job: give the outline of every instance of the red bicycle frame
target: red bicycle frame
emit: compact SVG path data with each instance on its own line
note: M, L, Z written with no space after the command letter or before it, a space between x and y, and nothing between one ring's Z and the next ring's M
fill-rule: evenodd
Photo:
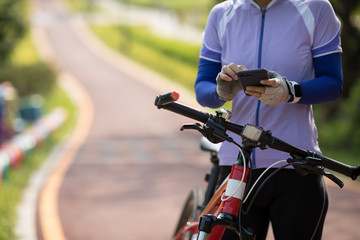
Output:
M198 234L198 239L202 239L217 240L222 238L226 228L228 228L236 232L239 232L239 228L237 222L240 206L243 198L249 171L247 167L244 174L244 167L242 161L238 161L232 166L232 170L229 176L217 190L209 202L196 221L188 223L180 229L174 239L176 240L180 240L185 233L190 231L194 234Z

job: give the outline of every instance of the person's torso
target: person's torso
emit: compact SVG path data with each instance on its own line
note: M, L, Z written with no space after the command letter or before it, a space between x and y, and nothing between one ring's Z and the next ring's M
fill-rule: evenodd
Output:
M293 81L299 82L308 80L313 77L311 24L307 23L306 9L302 14L296 6L288 1L278 0L265 9L261 9L249 0L240 5L232 7L220 20L219 36L221 47L221 62L223 66L232 62L243 65L249 69L264 68L275 71ZM233 115L231 121L240 124L250 123L272 131L274 135L297 146L314 151L320 151L317 141L317 133L312 114L312 107L308 105L283 103L274 107L262 103L255 98L247 96L241 91L234 97L232 108ZM271 163L280 159L286 159L289 155L273 150L257 150L254 156L254 167L266 167ZM238 150L232 145L225 143L220 152L220 157L225 165L233 163ZM236 140L241 141L238 136L232 135Z

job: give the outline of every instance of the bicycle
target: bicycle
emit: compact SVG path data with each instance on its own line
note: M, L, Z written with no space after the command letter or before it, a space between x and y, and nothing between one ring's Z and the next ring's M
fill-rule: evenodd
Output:
M198 131L212 143L219 143L225 141L235 144L239 150L239 154L235 163L233 164L231 172L222 184L221 184L216 191L214 185L218 176L216 161L212 169L215 169L210 176L205 199L203 200L199 191L192 191L185 205L174 235L173 239L177 240L184 239L212 240L221 239L226 229L229 229L237 234L241 240L253 240L256 236L254 232L250 229L246 229L241 226L240 212L243 204L266 171L276 164L271 165L255 182L249 191L246 181L251 178L251 153L254 148L266 149L270 148L289 153L291 157L286 160L287 164L271 173L262 183L252 198L253 200L263 184L272 176L282 169L291 165L302 175L306 175L310 173L320 174L330 179L342 188L345 184L338 178L324 169L328 169L349 177L355 181L360 174L360 165L355 167L344 164L317 153L305 150L294 146L273 136L271 132L250 124L244 126L235 124L228 121L231 113L229 111L222 109L216 112L216 115L201 112L189 107L176 102L180 95L174 91L157 96L155 100L155 105L159 109L165 109L198 121L204 124L197 123L188 125L183 125L180 130L190 129ZM241 144L236 143L233 139L226 134L226 131L230 131L241 136L243 140ZM252 201L249 205L251 208ZM199 202L204 201L203 204Z

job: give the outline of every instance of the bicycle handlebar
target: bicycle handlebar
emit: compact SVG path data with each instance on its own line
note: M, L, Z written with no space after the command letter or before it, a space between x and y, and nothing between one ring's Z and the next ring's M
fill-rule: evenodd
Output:
M270 131L263 131L258 141L262 146L267 147L291 154L303 158L312 158L317 164L326 168L342 174L351 178L354 180L360 175L360 165L356 167L350 166L314 152L309 151L296 147L273 136ZM164 94L163 94L156 97L155 104L158 109L165 109L184 116L201 122L205 124L212 120L219 119L224 121L219 121L222 127L243 137L243 132L244 126L239 125L226 121L219 116L215 116L209 113L205 113L175 102L179 98L179 94L176 92L169 92Z
M179 94L177 92L173 91L174 92L170 92L157 96L155 100L155 104L158 108L159 109L163 108L176 113L190 118L201 122L206 123L211 115L212 114L204 113L186 106L175 102L178 98Z

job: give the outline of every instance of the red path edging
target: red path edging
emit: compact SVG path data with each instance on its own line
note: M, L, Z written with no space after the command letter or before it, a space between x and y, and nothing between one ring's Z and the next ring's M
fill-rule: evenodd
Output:
M7 178L7 172L20 166L22 161L26 154L35 148L39 146L57 129L64 123L67 117L65 110L61 108L57 108L50 113L41 118L34 123L30 128L23 132L15 136L0 146L0 175L3 180Z

